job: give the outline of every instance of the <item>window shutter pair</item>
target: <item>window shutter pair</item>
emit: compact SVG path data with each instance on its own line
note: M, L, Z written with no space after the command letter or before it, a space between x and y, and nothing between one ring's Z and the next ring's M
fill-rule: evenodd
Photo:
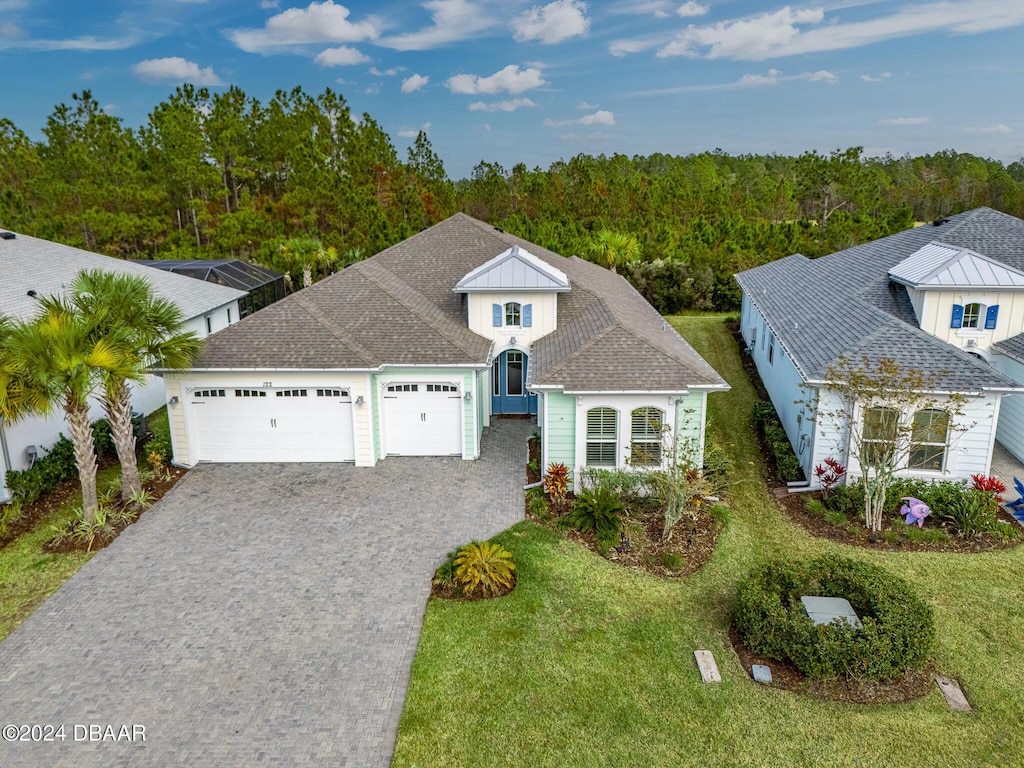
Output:
M502 327L504 324L504 310L502 305L498 304L492 304L492 321L493 327ZM523 327L532 327L532 304L527 304L522 306L521 311L521 322Z
M991 305L986 308L985 321L984 329L988 330L992 330L997 327L999 305ZM959 304L954 304L952 309L951 328L956 329L963 328L964 306Z

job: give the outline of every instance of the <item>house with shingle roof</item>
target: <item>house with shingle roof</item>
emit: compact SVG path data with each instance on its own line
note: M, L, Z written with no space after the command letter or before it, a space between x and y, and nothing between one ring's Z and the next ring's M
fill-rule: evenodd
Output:
M494 417L535 417L542 439L542 463L563 462L575 471L583 467L664 466L670 459L669 445L699 463L702 454L707 393L729 389L727 384L622 277L576 257L567 258L461 213L276 303L211 337L193 370L166 373L175 460L185 466L208 461L336 461L371 466L388 456L454 456L477 459L484 430Z
M932 413L904 414L914 433L902 475L936 479L966 479L975 473L989 474L995 441L1024 461L1024 220L983 207L815 259L794 255L735 275L742 289L741 333L805 472L814 486L813 467L832 456L857 474L856 460L849 455L844 427L815 420L807 405L816 398L830 412L827 371L842 355L854 363L891 359L906 368L920 370L936 383L937 395L954 392L968 397L961 424L947 425ZM936 424L942 425L945 436L936 436Z
M98 269L142 277L148 282L155 294L176 304L185 318L185 327L203 338L239 320L238 300L246 295L243 291L149 268L138 264L14 232L0 231L0 314L18 320L29 320L37 310L36 297L61 295L80 271ZM60 412L46 418L29 416L13 424L0 422L0 502L9 496L5 481L7 470L24 470L58 440L61 433L68 434L68 425ZM133 386L133 409L146 415L165 404L163 381L151 376L149 382ZM98 419L104 415L100 406L93 402L90 411L91 418Z

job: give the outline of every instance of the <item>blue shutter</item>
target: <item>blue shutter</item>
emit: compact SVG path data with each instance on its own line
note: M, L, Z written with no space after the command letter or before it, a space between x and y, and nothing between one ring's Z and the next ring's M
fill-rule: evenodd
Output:
M998 305L992 305L987 308L985 322L985 330L992 330L996 328L999 308Z
M964 305L954 304L952 311L951 328L957 329L962 328L964 311Z
M492 304L493 318L493 327L502 327L504 319L502 306L498 304ZM962 307L961 309L961 316L962 314Z
M522 308L522 327L532 327L532 304L525 304Z

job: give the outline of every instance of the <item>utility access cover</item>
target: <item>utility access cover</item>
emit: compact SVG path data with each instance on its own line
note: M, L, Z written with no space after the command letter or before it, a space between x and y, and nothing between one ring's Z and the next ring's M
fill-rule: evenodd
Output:
M847 599L834 597L812 596L802 596L801 601L805 613L816 625L827 625L836 619L841 619L856 628L861 628L861 622Z

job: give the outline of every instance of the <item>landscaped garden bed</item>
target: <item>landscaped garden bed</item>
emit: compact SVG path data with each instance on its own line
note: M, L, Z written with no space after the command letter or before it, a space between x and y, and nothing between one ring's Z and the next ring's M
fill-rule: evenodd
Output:
M502 597L512 592L516 585L515 568L511 553L494 541L472 542L450 553L436 571L432 583L431 596L439 599L472 601Z

